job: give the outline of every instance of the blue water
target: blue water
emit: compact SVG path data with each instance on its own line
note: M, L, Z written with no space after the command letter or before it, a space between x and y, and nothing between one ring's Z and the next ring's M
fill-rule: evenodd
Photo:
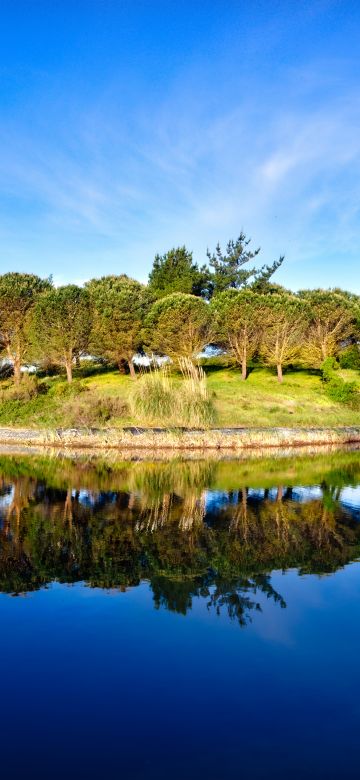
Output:
M210 604L216 585L210 582L207 594L194 594L186 614L154 604L154 589L145 578L135 587L103 589L78 582L71 584L49 581L48 586L15 595L0 593L1 745L1 777L6 778L99 778L129 780L160 780L253 778L359 778L360 679L360 564L354 560L330 573L300 575L297 568L267 572L278 601L255 586L245 594L257 607L248 609L244 626L229 617L229 610L212 608Z

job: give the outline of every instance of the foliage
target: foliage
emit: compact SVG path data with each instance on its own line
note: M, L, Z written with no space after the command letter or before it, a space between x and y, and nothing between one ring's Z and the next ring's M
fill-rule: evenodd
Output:
M90 342L92 351L97 355L103 356L116 363L122 372L128 367L133 377L135 372L133 361L133 356L142 346L141 334L144 318L151 301L151 296L148 289L137 281L126 276L109 276L92 280L86 285L90 294L93 310L93 321Z
M88 345L91 320L90 299L87 291L74 285L69 285L50 290L40 297L35 306L31 326L31 337L34 353L38 357L49 360L54 363L66 368L68 382L72 382L73 361L87 349Z
M356 313L353 303L345 296L331 290L317 290L300 291L299 295L302 300L307 303L310 315L309 324L302 348L303 357L307 364L319 368L327 357L336 357L339 353L342 343L352 335L355 329Z
M246 379L249 360L253 358L260 345L262 332L264 324L264 297L249 290L228 289L217 295L211 302L211 310L213 314L216 333L216 341L229 350L242 370L242 378Z
M213 269L213 274L212 281L214 294L218 293L230 288L238 289L247 286L251 279L259 291L266 285L270 278L283 262L284 257L281 257L271 265L265 265L258 269L254 267L244 267L258 256L261 248L258 248L253 251L248 247L252 239L247 239L245 233L241 232L236 241L230 240L227 245L225 253L223 253L219 243L217 245L215 251L212 255L208 249L207 255L211 269Z
M339 363L341 368L348 369L360 370L360 351L359 344L354 344L342 351L339 356Z
M284 295L274 294L264 299L263 326L262 340L260 349L263 359L267 365L276 367L279 383L283 381L283 367L293 363L299 358L301 345L306 326L306 305L294 295Z
M360 394L356 382L349 382L336 375L335 372L339 369L339 365L334 357L327 357L324 361L321 367L323 381L325 384L326 393L334 402L345 404L355 408L360 408Z
M170 357L173 361L177 361L181 358L188 358L194 360L198 354L211 340L211 316L209 306L201 299L195 296L182 293L175 293L157 301L152 307L145 320L144 341L147 348L156 353Z
M45 291L51 289L51 280L44 280L33 274L7 273L0 276L0 352L4 353L13 364L15 382L19 384L21 376L21 366L27 355L29 348L28 328L32 310L38 298Z
M149 289L153 293L155 298L160 298L176 292L186 293L206 298L209 297L210 273L207 267L203 266L199 269L198 265L194 263L192 253L187 250L185 246L174 248L161 256L157 254L154 260L153 267L149 276Z
M0 403L5 403L8 401L23 401L25 402L37 397L38 395L46 393L47 389L45 384L40 382L37 377L33 375L25 374L20 384L10 385L6 388L2 388L0 391Z

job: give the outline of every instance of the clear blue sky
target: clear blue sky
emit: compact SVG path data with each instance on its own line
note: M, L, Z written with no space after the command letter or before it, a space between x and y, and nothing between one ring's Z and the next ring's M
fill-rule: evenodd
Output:
M82 280L107 273L126 273L145 281L155 253L185 243L199 263L206 260L206 249L237 235L242 227L262 249L262 260L268 263L285 252L287 261L275 279L291 288L337 285L360 293L360 2L347 0L263 0L175 0L0 0L0 271L19 270L53 275L57 283Z

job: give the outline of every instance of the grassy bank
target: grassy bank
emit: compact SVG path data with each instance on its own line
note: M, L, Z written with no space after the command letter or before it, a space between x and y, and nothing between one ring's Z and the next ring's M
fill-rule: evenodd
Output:
M272 372L262 368L254 369L246 381L242 382L239 370L210 364L206 369L209 394L213 398L216 414L216 427L283 427L290 428L317 427L360 426L360 411L334 401L329 398L319 375L305 371L290 371L285 374L283 385L278 384ZM88 377L85 368L77 373L73 386L68 386L63 376L46 377L41 380L39 391L26 393L21 399L12 397L9 379L0 382L0 425L33 428L102 427L121 428L125 426L144 426L148 425L164 427L164 420L153 418L150 422L138 412L136 417L131 412L131 398L134 391L134 381L116 371L94 372ZM360 372L345 370L338 373L346 380L356 382L360 390ZM182 380L176 376L174 382L180 384Z

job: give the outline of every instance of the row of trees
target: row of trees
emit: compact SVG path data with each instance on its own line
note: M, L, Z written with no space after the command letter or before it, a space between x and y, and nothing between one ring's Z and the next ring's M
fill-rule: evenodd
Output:
M148 286L124 275L103 277L89 281L83 288L72 285L54 288L51 279L43 280L31 274L8 273L0 276L0 349L13 364L15 381L20 383L22 363L33 361L45 366L51 364L64 367L71 383L74 363L84 354L92 354L116 363L121 371L128 370L135 377L134 355L140 351L168 356L175 362L184 357L194 360L206 345L213 344L223 348L233 356L241 369L242 377L246 379L249 361L258 356L268 365L276 367L280 382L284 366L298 362L318 368L326 358L336 357L345 346L358 343L360 331L360 297L338 290L310 290L294 294L270 282L271 275L282 260L256 271L242 268L258 254L251 252L242 234L237 242L229 242L226 258L217 250L210 259L217 281L208 297L181 289L185 276L175 274L170 287L158 288L160 271L172 265L174 257L183 258L186 249L172 250L163 258L156 258ZM205 270L196 268L199 294L204 288L201 275Z

